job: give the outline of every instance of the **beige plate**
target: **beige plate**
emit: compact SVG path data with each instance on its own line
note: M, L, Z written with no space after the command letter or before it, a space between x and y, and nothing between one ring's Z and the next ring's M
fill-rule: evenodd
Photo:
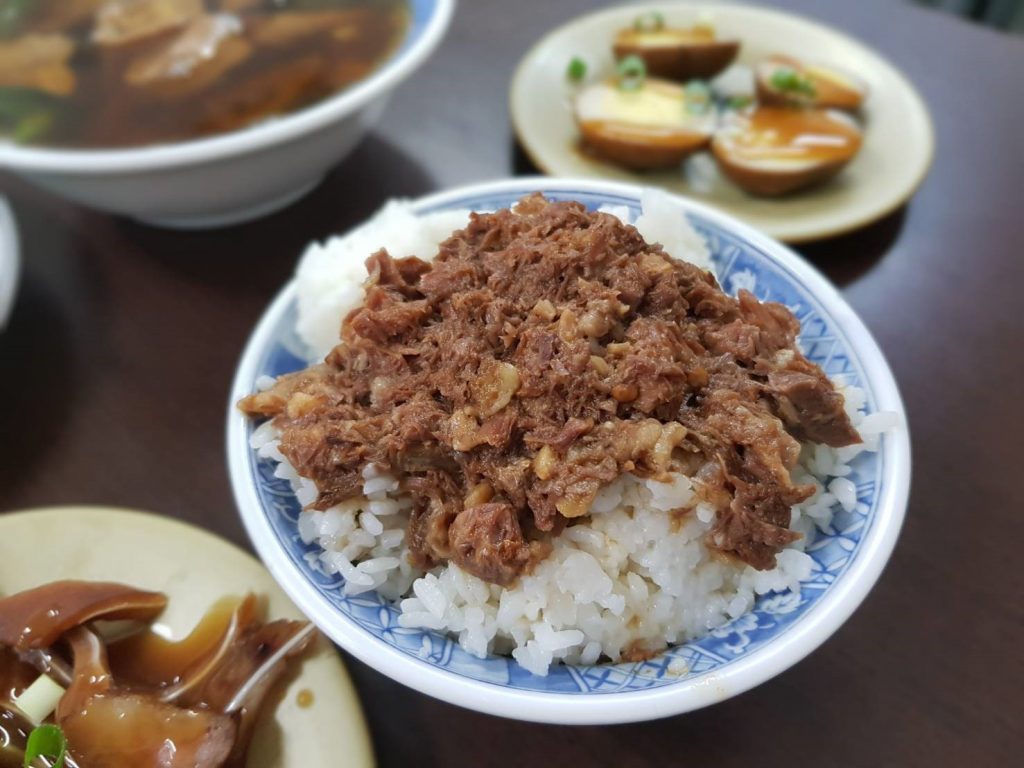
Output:
M920 96L902 74L878 54L858 42L830 28L787 13L740 5L663 2L614 8L578 18L545 36L522 60L511 82L510 99L511 118L521 143L536 165L550 175L583 178L597 177L658 186L713 204L784 241L798 242L839 234L869 223L889 213L911 197L926 175L933 155L933 132L929 114ZM738 63L749 66L772 53L786 53L811 61L822 61L853 72L866 82L871 92L862 112L866 127L863 149L844 171L827 184L781 199L760 199L748 195L715 172L705 175L706 186L700 192L686 181L681 171L639 173L625 170L582 154L577 148L578 135L570 105L574 89L564 77L569 61L576 55L588 62L588 81L613 72L611 42L617 29L631 25L636 16L647 11L660 11L669 25L691 26L700 15L708 15L722 38L739 38L742 42ZM704 152L697 162L714 167Z
M0 515L0 594L10 594L57 579L110 580L167 593L170 605L158 621L175 639L185 636L211 604L224 595L241 595L250 591L267 598L269 618L303 618L260 563L232 545L204 531L173 520L143 513L95 507L63 507ZM356 693L335 650L323 640L314 653L304 659L298 671L271 702L256 730L248 762L248 768L285 768L313 766L339 766L358 768L374 765L370 741ZM307 690L314 695L310 707L298 707L298 693Z

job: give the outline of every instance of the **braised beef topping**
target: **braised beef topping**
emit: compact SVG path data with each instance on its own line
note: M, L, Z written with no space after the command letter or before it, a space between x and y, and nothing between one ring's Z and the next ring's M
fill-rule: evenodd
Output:
M762 569L772 567L778 550L792 540L789 506L809 496L812 487L793 484L790 475L799 455L798 437L838 446L860 442L830 381L794 346L800 324L784 305L760 302L745 290L735 299L722 292L711 273L671 257L616 217L535 195L522 199L514 209L473 215L467 227L443 242L433 263L378 252L369 258L364 304L344 318L340 342L322 364L281 378L271 390L246 397L239 406L252 416L272 416L281 432L281 451L302 475L316 480L319 496L312 506L321 509L358 495L367 466L396 474L416 501L407 536L412 556L423 567L450 560L485 580L506 585L547 552L546 541L572 519L586 515L597 491L624 473L659 478L674 470L697 474L702 495L718 509L709 545Z

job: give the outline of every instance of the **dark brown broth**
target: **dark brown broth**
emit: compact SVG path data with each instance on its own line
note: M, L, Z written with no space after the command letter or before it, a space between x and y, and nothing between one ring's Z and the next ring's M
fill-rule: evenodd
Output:
M19 661L14 653L7 648L0 648L0 768L22 768L24 751L28 735L34 727L13 707L13 700L25 690L39 675L34 669ZM65 762L66 768L77 768L76 764L68 757Z
M13 711L0 702L0 768L23 768L23 755L27 736L31 729L31 725Z
M172 42L181 28L121 46L107 48L92 41L93 17L57 31L74 40L76 50L69 63L76 80L71 96L27 94L50 109L54 118L45 130L19 139L27 143L64 147L97 148L130 147L200 138L227 132L312 105L368 76L399 43L409 19L405 0L255 0L247 9L233 12L242 25L240 36L252 50L244 59L205 87L186 94L172 88L132 85L125 81L130 67L146 57L153 56ZM259 41L259 27L284 14L346 14L341 24L325 23L323 29L286 44L273 45ZM47 21L47 7L67 0L42 0L18 30L18 35L0 42L9 43L28 34L53 33L52 24ZM218 13L232 4L223 0L205 0L206 13ZM0 88L0 113L5 93L30 91L23 88ZM11 126L0 126L0 130L15 131Z
M14 653L6 648L0 647L0 768L21 768L23 763L22 756L27 736L32 727L23 717L12 708L12 702L37 675L30 668L18 661Z

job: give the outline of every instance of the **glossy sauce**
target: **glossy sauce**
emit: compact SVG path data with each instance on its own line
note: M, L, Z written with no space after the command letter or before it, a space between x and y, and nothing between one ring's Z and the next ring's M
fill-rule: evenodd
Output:
M148 629L112 643L108 647L108 657L115 679L131 681L133 685L163 687L178 682L190 667L210 655L219 645L236 611L243 601L237 598L223 598L211 607L187 637L179 641L171 641Z
M308 689L303 689L298 692L296 699L296 702L299 707L303 709L307 709L311 707L315 700L313 692Z
M12 701L29 685L35 680L38 674L32 667L19 661L16 655L7 648L0 647L0 703Z
M36 0L16 27L0 41L0 135L7 134L24 143L83 148L129 147L212 136L309 106L370 75L396 47L408 23L407 0L179 0L180 21L157 32L105 43L97 13L117 3L100 1ZM51 58L50 74L39 74L41 68L31 60L37 49ZM87 8L83 14L72 11L73 5ZM0 18L0 38L5 28Z
M735 117L729 132L730 152L739 159L748 161L765 160L784 160L824 162L845 160L856 152L861 142L861 132L842 118L824 110L761 106L748 113Z

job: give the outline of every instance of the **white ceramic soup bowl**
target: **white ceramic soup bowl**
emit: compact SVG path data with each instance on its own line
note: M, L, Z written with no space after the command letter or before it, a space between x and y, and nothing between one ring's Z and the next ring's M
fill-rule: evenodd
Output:
M877 580L895 544L906 508L910 475L910 446L903 406L888 364L863 323L824 277L786 247L713 208L678 197L679 211L706 240L721 283L729 293L746 286L760 298L790 305L802 323L800 343L805 354L829 373L865 390L867 412L895 413L896 426L882 437L878 452L861 454L851 462L848 478L857 490L851 510L836 507L831 525L807 546L813 565L799 592L761 594L752 610L697 640L671 647L654 658L640 662L552 667L546 678L532 674L508 657L492 655L482 659L469 654L455 640L434 631L401 627L398 608L373 591L346 597L343 578L318 568L317 546L303 542L296 527L301 508L288 482L275 476L275 462L259 457L248 441L257 424L237 410L235 402L255 390L259 377L280 375L306 366L296 334L296 287L290 282L272 303L249 339L233 383L227 423L227 454L235 499L253 544L274 577L305 614L339 645L378 671L431 696L487 713L534 721L589 724L646 720L688 711L727 699L773 677L815 650L850 616ZM553 200L577 200L593 210L603 205L626 206L634 217L640 209L641 188L612 182L527 178L473 185L416 200L416 213L467 209L483 211L509 206L524 195L539 190Z
M351 150L379 118L393 89L423 63L445 35L456 0L408 0L410 19L405 35L394 51L371 75L310 107L233 132L203 139L128 149L69 150L24 146L8 141L0 141L0 169L9 170L42 187L84 205L169 227L194 228L221 226L256 218L284 207L315 187L327 171Z

